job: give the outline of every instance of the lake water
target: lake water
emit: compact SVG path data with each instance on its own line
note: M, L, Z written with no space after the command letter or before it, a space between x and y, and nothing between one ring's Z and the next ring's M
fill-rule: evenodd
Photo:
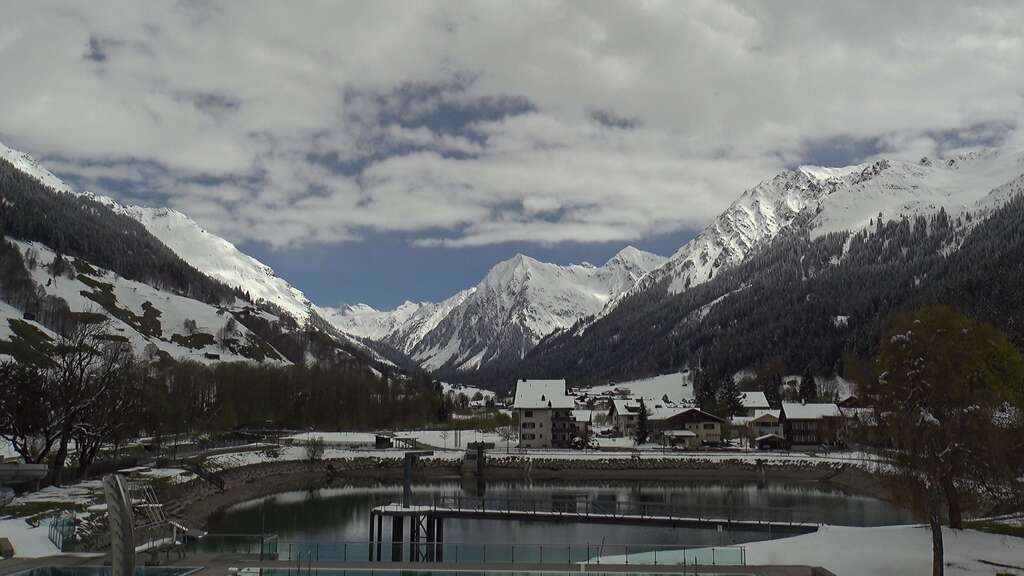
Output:
M643 503L669 504L691 516L761 519L857 526L901 524L914 521L910 513L877 498L852 494L820 482L775 482L759 488L753 481L655 481L561 482L488 481L484 491L487 499L521 499L634 504ZM275 534L283 541L328 542L367 542L369 510L376 505L401 501L401 484L392 483L366 483L304 491L287 492L234 505L208 520L210 533ZM767 539L766 533L651 526L608 525L566 522L546 522L447 518L444 522L446 543L577 545L586 543L626 545L725 545ZM426 503L438 497L471 498L480 494L476 484L465 486L454 480L415 484L413 491L414 503Z

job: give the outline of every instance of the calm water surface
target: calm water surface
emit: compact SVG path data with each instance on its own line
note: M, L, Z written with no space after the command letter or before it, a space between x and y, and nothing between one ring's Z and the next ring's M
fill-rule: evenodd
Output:
M908 512L876 498L851 494L818 482L777 482L760 488L752 481L685 481L663 482L629 481L601 482L551 482L491 481L483 488L487 499L516 498L632 503L640 502L669 503L692 516L770 518L775 520L857 526L869 526L908 523L914 520ZM366 542L370 508L385 503L401 501L401 484L377 483L288 492L237 504L210 519L207 527L211 533L277 534L282 540L328 542ZM767 539L767 535L759 532L726 532L698 529L590 524L567 522L534 522L446 518L445 541L450 543L541 544L549 545L595 543L670 545L719 545ZM452 480L418 484L413 488L414 500L424 503L438 496L471 498L479 495L479 487Z

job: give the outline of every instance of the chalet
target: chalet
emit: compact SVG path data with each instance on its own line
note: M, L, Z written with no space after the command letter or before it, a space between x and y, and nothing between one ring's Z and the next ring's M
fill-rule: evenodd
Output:
M724 419L695 408L683 408L679 409L666 410L659 414L655 413L650 419L652 432L655 436L663 436L667 433L681 431L689 431L695 434L699 445L722 442L723 426L726 422Z
M833 403L789 403L783 402L781 413L781 420L786 439L793 445L816 445L837 446L843 444L845 436L845 419L839 407Z
M661 438L664 445L674 448L678 448L690 450L694 450L700 448L700 441L696 433L690 430L669 430L662 433Z
M575 406L575 400L567 394L565 380L518 380L516 387L513 409L518 416L520 448L570 447L575 433L575 419L573 413Z
M737 415L754 417L759 415L764 411L772 409L764 392L756 391L758 392L741 392L742 398L743 413Z
M619 435L625 437L631 436L634 432L640 411L641 405L640 401L627 399L615 399L610 402L608 415L608 419L614 429L618 431Z
M771 434L785 437L783 426L781 420L781 410L765 410L758 416L751 419L747 424L751 437L755 438Z
M757 450L778 450L788 448L788 443L785 438L777 434L768 434L753 438L754 445Z

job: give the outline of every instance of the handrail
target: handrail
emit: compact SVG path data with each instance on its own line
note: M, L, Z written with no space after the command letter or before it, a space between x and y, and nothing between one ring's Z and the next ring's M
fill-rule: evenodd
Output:
M495 498L435 495L423 504L413 504L428 507L435 512L442 509L478 513L546 513L583 519L598 516L615 519L628 517L653 518L665 518L671 521L677 520L722 521L728 523L785 524L791 526L820 526L820 521L811 519L802 520L797 517L798 513L789 508L770 508L766 507L746 508L738 505L710 506L697 507L663 502L640 502L604 501L583 497L561 499L557 498L540 499L499 497Z

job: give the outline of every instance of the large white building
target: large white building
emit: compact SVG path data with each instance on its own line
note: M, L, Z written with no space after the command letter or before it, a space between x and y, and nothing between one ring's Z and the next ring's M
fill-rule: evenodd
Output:
M567 447L571 445L575 431L575 419L573 413L576 401L566 393L566 380L518 380L516 387L513 408L518 416L520 448Z

